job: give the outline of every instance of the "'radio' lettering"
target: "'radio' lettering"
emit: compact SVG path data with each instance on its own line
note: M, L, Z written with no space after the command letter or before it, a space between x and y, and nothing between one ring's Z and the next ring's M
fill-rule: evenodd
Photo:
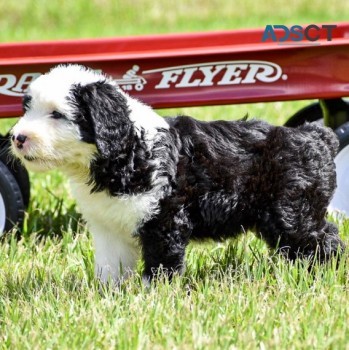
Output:
M6 74L0 75L0 94L11 96L19 97L23 95L26 91L30 83L32 82L42 74L40 73L26 73L21 76L17 83L17 77L12 74Z

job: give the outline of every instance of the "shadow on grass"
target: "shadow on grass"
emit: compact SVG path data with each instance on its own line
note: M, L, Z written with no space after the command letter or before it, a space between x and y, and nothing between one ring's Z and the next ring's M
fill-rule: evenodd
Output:
M68 206L64 205L63 199L56 201L56 205L49 209L37 207L37 208L30 207L28 211L30 214L27 213L25 223L22 232L22 234L25 238L34 233L39 237L43 238L48 237L61 237L63 232L68 232L74 235L81 230L81 226L85 225L81 215L76 209L75 203Z
M23 238L27 238L33 235L40 239L50 237L62 237L63 232L67 232L73 236L84 229L85 223L77 209L74 201L67 201L63 198L58 197L46 189L46 193L45 198L33 198L25 214L24 224L21 228L16 227L5 236L12 235L18 239Z

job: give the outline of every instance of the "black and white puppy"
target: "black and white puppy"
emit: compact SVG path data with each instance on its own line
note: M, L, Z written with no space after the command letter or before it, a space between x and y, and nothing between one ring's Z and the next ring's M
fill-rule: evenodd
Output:
M132 272L141 253L145 263L144 277L149 280L157 273L160 267L171 276L184 268L185 249L190 239L233 237L251 228L273 248L277 247L291 259L301 256L311 257L318 255L321 261L343 251L344 247L338 236L337 228L325 220L326 210L336 185L334 158L338 145L336 137L330 129L310 124L295 129L272 126L264 122L255 120L201 122L185 116L164 119L147 106L124 93L110 78L78 65L57 66L32 83L23 101L25 114L13 128L12 144L13 153L20 158L29 170L42 171L58 168L70 178L72 191L93 236L96 257L95 268L96 276L104 282L111 278L115 283Z

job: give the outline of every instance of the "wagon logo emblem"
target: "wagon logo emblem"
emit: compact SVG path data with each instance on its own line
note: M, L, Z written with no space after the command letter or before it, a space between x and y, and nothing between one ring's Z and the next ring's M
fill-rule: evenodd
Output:
M141 76L137 75L138 72L140 68L138 65L135 65L123 75L122 79L114 79L114 80L123 90L128 91L136 90L137 91L142 91L144 87L144 86L147 82L145 78Z

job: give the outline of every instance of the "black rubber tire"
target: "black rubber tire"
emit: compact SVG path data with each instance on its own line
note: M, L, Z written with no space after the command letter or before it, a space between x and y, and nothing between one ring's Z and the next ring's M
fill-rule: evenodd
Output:
M323 118L322 110L320 104L316 102L305 107L300 110L289 119L285 124L285 126L292 127L296 127L301 125L305 123L306 122L314 122Z
M319 103L314 103L308 106L307 106L300 110L288 120L285 124L285 126L296 127L305 123L306 122L313 122L318 121L322 123L322 112L321 107ZM344 123L334 130L338 137L340 143L339 150L341 150L349 144L349 122Z
M349 122L346 122L336 129L335 132L337 134L340 144L339 151L341 150L349 144Z
M13 157L9 150L10 146L10 140L8 135L0 138L0 161L5 164L15 178L20 188L22 194L23 202L27 209L29 204L30 198L30 182L29 175L26 169L24 168L19 160Z
M346 122L334 130L340 142L339 151L335 158L337 178L337 188L330 203L329 207L330 211L337 215L337 213L341 213L349 217L349 152L349 122Z
M292 127L296 127L305 123L306 122L314 122L318 121L320 122L324 119L323 110L321 105L323 102L323 106L327 111L329 118L327 127L328 125L334 130L338 128L343 124L349 121L349 101L345 99L325 99L325 100L318 102L313 103L301 109L291 117L289 119L285 124L285 126Z
M22 194L19 186L15 178L5 164L0 161L0 195L5 207L5 212L1 213L0 214L5 220L4 227L0 227L0 236L2 236L5 232L10 230L16 225L21 226L23 222L24 216L25 207L23 201Z

